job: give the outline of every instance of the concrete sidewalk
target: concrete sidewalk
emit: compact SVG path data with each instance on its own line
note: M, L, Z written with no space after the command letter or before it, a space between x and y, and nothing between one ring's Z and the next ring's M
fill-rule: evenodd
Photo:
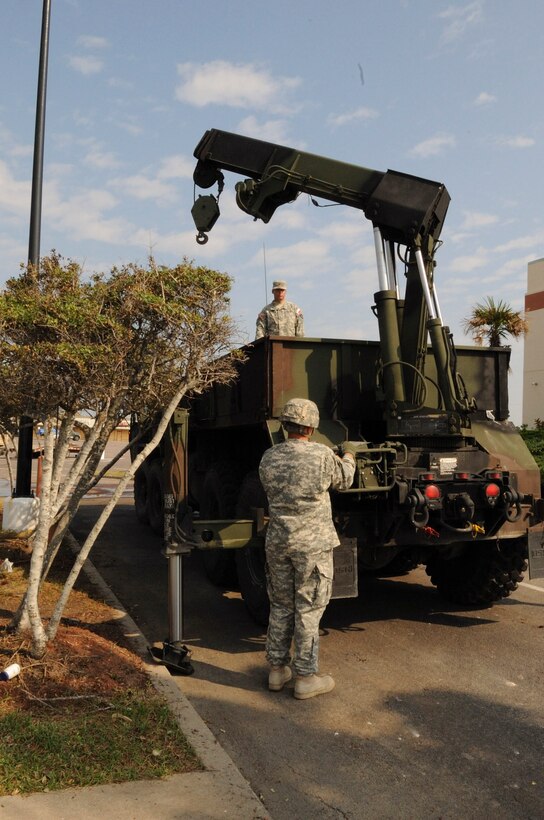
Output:
M184 695L166 668L160 664L146 663L147 670L154 685L167 702L182 731L201 760L206 771L178 775L162 780L138 781L19 796L0 797L0 815L3 820L94 820L99 817L105 820L141 820L150 818L195 820L233 817L243 820L270 820L270 816L239 771ZM120 628L131 642L135 651L145 659L149 654L149 643L118 601L90 561L86 561L84 570L104 599L117 612ZM72 548L79 549L76 541L72 538Z

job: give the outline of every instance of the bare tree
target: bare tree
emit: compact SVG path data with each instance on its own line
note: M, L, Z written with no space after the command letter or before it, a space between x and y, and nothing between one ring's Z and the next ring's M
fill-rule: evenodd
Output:
M239 352L233 350L236 329L228 313L231 280L228 275L196 265L185 258L176 268L158 266L151 257L146 265L131 264L85 279L80 265L53 252L41 261L39 269L25 267L19 276L8 281L0 296L0 422L24 415L40 421L43 431L43 463L39 516L32 543L33 548L27 589L10 627L16 631L31 628L33 657L41 657L56 631L73 585L96 539L130 479L148 454L158 445L181 399L188 394L203 391L212 382L223 383L234 379ZM122 478L76 558L51 618L45 623L40 611L40 588L84 495L95 485L114 462L98 468L107 440L120 421L133 411L146 418L159 419L151 440L144 446ZM68 472L64 469L77 414L84 411L92 416L93 424Z

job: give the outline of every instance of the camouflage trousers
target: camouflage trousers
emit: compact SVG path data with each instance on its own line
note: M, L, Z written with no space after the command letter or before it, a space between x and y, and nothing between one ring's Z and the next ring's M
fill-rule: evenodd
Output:
M273 666L289 665L291 661L291 645L294 641L293 666L297 675L310 675L318 672L319 630L320 620L331 596L333 572L333 553L331 549L314 556L268 548L266 565L267 587L270 600L270 616L266 642L266 659Z

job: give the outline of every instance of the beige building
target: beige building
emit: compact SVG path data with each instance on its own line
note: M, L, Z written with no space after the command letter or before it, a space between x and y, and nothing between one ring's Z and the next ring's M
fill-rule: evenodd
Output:
M529 324L529 330L524 340L523 415L523 423L533 429L536 419L544 420L544 258L528 263L527 292L525 298L525 316Z

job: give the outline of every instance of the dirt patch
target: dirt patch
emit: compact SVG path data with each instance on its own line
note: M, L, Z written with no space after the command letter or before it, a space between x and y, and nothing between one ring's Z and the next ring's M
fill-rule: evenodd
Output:
M132 651L119 623L119 613L100 599L95 588L82 573L70 597L55 639L49 644L45 656L37 661L30 657L30 636L9 634L7 627L24 593L30 558L28 547L18 539L4 539L0 541L0 564L6 556L13 564L13 572L0 574L0 669L16 662L21 666L21 675L6 682L0 682L0 716L12 711L43 712L44 708L54 710L78 709L93 699L103 700L128 690L138 691L150 685L142 659ZM48 581L43 585L40 597L40 610L44 618L49 617L61 591L63 580L74 558L67 548L59 554Z

